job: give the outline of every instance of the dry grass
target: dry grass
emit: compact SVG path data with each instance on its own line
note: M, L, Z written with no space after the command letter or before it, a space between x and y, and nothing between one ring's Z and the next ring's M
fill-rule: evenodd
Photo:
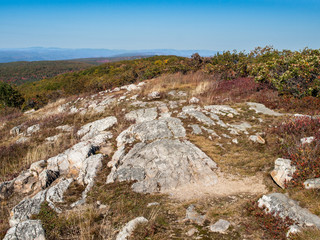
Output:
M211 77L202 72L198 72L194 73L190 73L186 75L180 73L164 75L161 76L148 81L147 85L142 89L141 95L144 96L154 91L158 91L160 93L165 93L171 90L177 90L192 91L191 95L197 95L203 93L208 87L209 83L212 79Z
M295 235L294 234L290 235L290 239L293 240L316 240L320 239L320 230L315 228L304 228L306 229L302 229L301 232Z
M21 144L13 143L6 146L0 146L1 151L0 155L1 161L0 178L2 181L11 179L18 175L21 171L26 169L33 163L40 160L45 160L58 154L62 152L70 147L75 144L78 140L71 135L65 135L61 137L56 141L52 143L45 142L44 137L48 137L48 133L42 132L43 135L33 136L28 142Z
M10 228L8 220L9 215L9 211L7 203L4 201L0 201L0 239L3 239L8 229Z
M317 215L320 215L320 190L318 189L305 189L299 188L297 189L290 189L286 190L289 192L291 198L295 199L295 200L299 201L300 206L305 207L306 207L313 213Z
M274 161L276 158L272 150L266 145L255 144L250 142L246 137L237 137L239 144L226 144L227 141L231 142L231 139L224 139L220 140L216 139L213 141L209 139L205 136L196 136L189 134L188 137L190 141L200 148L211 158L217 163L222 172L226 172L231 173L236 175L251 176L256 175L257 172L265 171L271 169ZM223 144L223 148L218 145L216 144Z
M46 232L46 239L50 240L61 239L75 240L100 239L107 239L103 234L102 228L105 228L102 224L105 220L108 209L98 209L97 207L90 205L84 205L74 209L66 211L61 214L58 214L53 210L49 207L47 203L43 203L41 207L40 213L32 216L32 219L41 219L43 227Z

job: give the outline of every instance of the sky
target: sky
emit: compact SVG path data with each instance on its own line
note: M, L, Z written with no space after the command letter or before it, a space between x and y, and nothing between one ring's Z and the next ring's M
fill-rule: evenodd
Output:
M248 51L260 46L271 45L278 49L285 49L298 50L306 47L320 49L320 0L155 0L116 0L89 0L0 0L0 48L49 47L72 48L97 48L134 50L145 49L186 49L229 50Z

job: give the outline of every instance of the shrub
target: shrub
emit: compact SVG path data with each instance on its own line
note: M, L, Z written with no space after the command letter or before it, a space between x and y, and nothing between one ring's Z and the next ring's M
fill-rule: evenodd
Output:
M11 84L5 83L0 81L0 108L3 107L15 107L20 108L24 101L24 100L20 92L10 85Z
M257 81L272 84L280 93L292 95L296 97L312 96L319 97L320 91L320 50L305 49L299 53L298 51L292 52L287 50L280 52L271 48L266 48L262 49L258 49L251 55L255 57L255 61L248 65L249 71L252 76L254 76Z
M281 218L278 214L270 213L266 213L263 208L259 208L258 204L255 200L251 202L246 204L245 207L246 214L250 217L252 221L246 226L247 229L251 228L255 229L259 229L263 231L263 239L276 239L283 240L287 239L286 234L290 226L294 224L294 221L287 217L285 219Z
M280 151L283 156L287 158L291 159L292 163L297 169L293 176L293 179L286 185L289 187L297 186L301 186L306 179L312 178L316 178L320 177L320 118L316 117L312 117L304 116L305 117L292 118L284 122L273 128L273 132L277 134L281 138L280 147ZM301 144L300 139L305 137L309 137L311 136L315 137L314 141L308 144Z

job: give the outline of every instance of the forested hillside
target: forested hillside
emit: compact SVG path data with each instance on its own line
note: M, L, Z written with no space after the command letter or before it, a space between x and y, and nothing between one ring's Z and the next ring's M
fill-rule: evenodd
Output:
M230 86L239 78L248 77L253 79L262 86L276 92L280 96L285 96L294 99L300 99L308 97L319 99L320 93L320 50L305 49L301 51L279 51L269 47L255 49L249 53L228 51L209 58L195 54L190 58L171 56L157 56L146 58L103 63L99 66L89 67L90 65L109 60L103 59L83 60L77 63L65 61L30 63L14 68L14 63L10 64L7 71L2 71L2 75L11 73L13 83L27 82L17 87L26 101L23 105L23 109L38 108L49 102L59 98L79 94L96 92L156 77L165 74L195 72L199 71ZM76 68L87 68L76 72ZM55 77L45 77L51 75ZM21 78L22 74L26 77Z
M98 58L89 58L68 60L54 61L42 61L24 62L20 62L0 63L0 81L20 85L24 83L33 82L48 78L52 78L60 74L82 70L108 62L112 62L124 60L130 60L140 58L143 56L131 56L129 57L120 57Z

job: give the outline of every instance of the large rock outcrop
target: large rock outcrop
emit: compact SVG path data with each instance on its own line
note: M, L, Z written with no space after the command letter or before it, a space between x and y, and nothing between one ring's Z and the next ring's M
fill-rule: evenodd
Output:
M211 185L217 183L217 177L213 170L217 167L216 163L192 143L182 138L185 137L185 130L180 120L175 118L164 118L162 119L145 122L133 125L119 135L117 139L118 150L114 155L112 160L108 165L113 168L107 179L107 183L117 181L137 181L132 185L133 191L147 193L155 192L164 192L169 191L186 184L194 183L200 181L204 184ZM127 153L130 143L138 142Z
M45 240L45 233L40 220L29 220L20 223L13 227L8 230L3 240Z
M96 151L112 137L111 133L103 131L114 125L118 121L114 116L85 125L81 130L79 134L81 136L85 134L81 142L76 144L62 153L54 157L36 162L31 165L29 169L23 172L16 178L11 181L0 184L0 194L1 198L9 197L12 192L17 191L27 193L38 192L34 196L30 196L25 198L11 210L9 222L11 227L8 231L5 239L45 239L43 230L40 221L33 221L29 218L34 214L38 214L44 201L48 202L49 206L57 212L61 212L61 209L57 208L54 203L63 202L63 195L73 181L77 181L79 184L86 185L85 189L80 200L73 204L73 206L84 203L88 192L92 188L97 172L101 169L103 156L102 154L96 154Z

